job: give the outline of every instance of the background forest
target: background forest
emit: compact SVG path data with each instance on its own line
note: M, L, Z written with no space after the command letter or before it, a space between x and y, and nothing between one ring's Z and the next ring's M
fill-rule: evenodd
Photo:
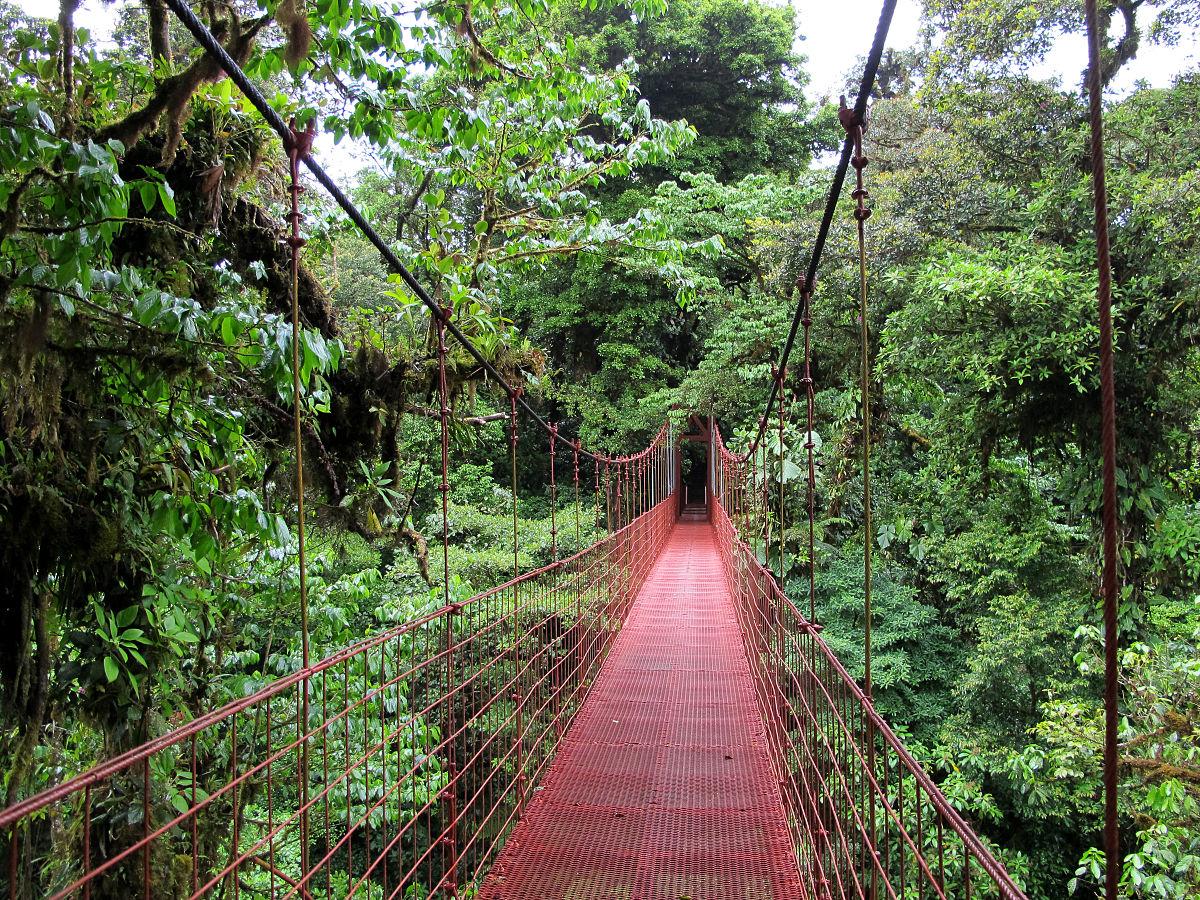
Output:
M12 802L298 667L288 279L285 157L278 141L157 0L117 4L115 41L99 45L73 22L79 0L63 0L57 21L33 19L0 0L0 676L0 804ZM840 208L814 299L819 615L840 657L860 676L862 513L858 455L868 439L876 462L876 701L958 805L1036 897L1092 896L1101 882L1098 375L1086 98L1079 87L1033 77L1057 34L1082 32L1082 5L1071 0L926 0L922 43L886 52L867 134L875 389L868 435L857 417L857 259L849 203ZM641 448L671 410L715 416L734 448L744 447L760 412L830 175L824 162L843 137L834 105L805 99L804 13L762 0L443 0L289 0L268 4L206 0L195 8L278 106L370 159L347 188L486 358L568 434L615 453ZM1130 897L1196 897L1200 891L1200 215L1200 73L1190 71L1166 88L1137 87L1106 107L1116 298L1122 552L1124 889ZM441 602L440 566L429 566L426 538L440 533L434 345L426 311L316 189L307 193L301 292L314 654L324 654ZM452 352L451 590L464 596L509 577L511 562L505 399L461 348ZM1106 4L1105 84L1157 44L1195 39L1196 0L1117 0ZM521 446L522 567L550 560L546 446L533 435ZM784 437L790 523L805 517L804 430L793 420ZM787 531L790 589L807 590L807 528ZM587 507L578 541L589 541L596 512ZM575 548L575 527L561 527L559 545Z

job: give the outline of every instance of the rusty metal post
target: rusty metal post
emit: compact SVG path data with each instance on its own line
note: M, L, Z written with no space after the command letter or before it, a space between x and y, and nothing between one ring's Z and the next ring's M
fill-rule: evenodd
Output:
M1118 564L1118 506L1116 472L1116 416L1112 303L1112 270L1108 224L1108 211L1102 101L1100 26L1096 0L1085 0L1089 61L1087 76L1094 212L1094 225L1098 275L1098 306L1100 330L1102 491L1103 568L1102 579L1105 660L1104 839L1106 858L1105 900L1118 900L1121 865L1118 808L1119 651L1118 616L1119 593Z
M300 163L310 153L315 135L315 124L311 120L305 130L299 131L291 124L289 148L291 210L288 242L290 249L290 279L292 334L293 436L296 461L297 527L302 666L306 673L310 665L310 646L308 613L306 540L303 462L303 413L300 354L299 263L300 250L305 242L300 233L301 214L299 208L299 199L303 189L299 176ZM309 754L307 735L309 718L309 681L307 673L301 686L302 698L298 711L299 762L297 776L301 811L299 821L300 859L302 878L308 875L309 814L308 807Z

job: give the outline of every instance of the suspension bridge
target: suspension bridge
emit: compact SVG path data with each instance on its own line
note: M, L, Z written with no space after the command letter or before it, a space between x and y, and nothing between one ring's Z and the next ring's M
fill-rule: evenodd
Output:
M456 897L472 888L480 898L621 898L1022 897L1021 891L874 709L805 615L784 595L741 532L765 534L766 480L741 479L747 461L727 451L716 428L707 428L708 478L703 505L682 506L678 436L665 426L645 452L595 464L592 490L613 531L594 545L461 603L451 603L274 682L263 689L4 811L0 823L10 836L9 896Z
M316 662L309 658L302 465L296 467L303 666L256 691L0 811L9 859L0 870L0 896L29 897L395 898L472 896L489 900L736 900L1025 897L1019 886L874 708L870 672L871 609L870 439L863 442L866 674L860 684L823 641L815 604L813 387L810 331L817 266L850 167L859 240L863 421L870 422L865 224L870 215L863 148L865 112L895 3L885 2L856 103L841 110L846 137L807 269L797 280L800 298L755 436L742 454L728 449L716 421L693 414L685 431L665 423L644 451L614 458L565 439L477 351L310 154L312 135L286 125L183 0L165 2L283 139L292 168L293 347L299 347L296 284L300 246L300 169L305 166L427 307L437 340L440 403L443 603L437 608ZM448 556L449 401L446 374L447 334L457 340L508 394L515 571L512 580L463 601L451 599ZM540 568L520 573L517 480L523 418L549 439L551 509L558 509L559 457L575 499L575 528L587 494L604 536L583 550ZM808 599L799 605L783 592L785 507L779 490L790 356L798 343L803 359L790 388L808 423ZM704 486L684 500L682 444L704 450ZM1111 500L1111 353L1102 347L1106 401L1106 508ZM1116 857L1115 765L1108 765L1106 848ZM1115 568L1105 568L1109 636L1115 636ZM1109 673L1109 751L1115 751L1115 655ZM1094 1L1088 0L1093 77L1098 69ZM1115 559L1115 516L1105 515L1106 555ZM1106 279L1101 278L1101 322L1111 340ZM302 404L295 404L296 454L302 458ZM1093 96L1093 141L1100 142L1098 81ZM1097 216L1102 274L1107 262L1103 215ZM1097 174L1097 210L1104 210L1102 167ZM1107 897L1116 898L1115 866L1110 866ZM768 452L777 413L779 453Z

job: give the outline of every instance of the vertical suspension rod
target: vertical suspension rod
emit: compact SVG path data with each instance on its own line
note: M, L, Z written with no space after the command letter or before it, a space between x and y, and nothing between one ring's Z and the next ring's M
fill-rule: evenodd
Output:
M866 202L870 194L865 187L864 171L869 161L863 150L865 123L863 115L847 110L842 121L855 147L851 162L856 174L856 186L852 194L855 204L854 214L857 235L859 272L860 366L860 406L862 425L863 528L864 600L864 691L869 703L873 698L872 654L873 610L872 605L874 528L870 459L872 434L871 392L871 363L865 230L865 224L872 214ZM875 736L873 727L869 722L866 731L868 766L873 775L875 768ZM871 847L877 839L876 798L872 793L868 810ZM878 884L877 871L871 866L870 895L872 899L876 896Z
M288 150L290 174L290 231L287 241L290 248L290 287L292 346L293 434L296 472L298 563L302 666L306 674L311 660L308 609L306 527L305 518L303 458L303 404L300 361L299 271L301 249L306 242L300 233L301 217L299 199L303 190L299 175L300 163L310 153L315 135L315 128L311 120L304 131L297 130L293 122L289 127L290 138ZM300 801L299 835L302 876L307 876L309 826L308 803L308 742L306 736L309 718L309 685L307 673L301 685L302 697L298 712L299 762L297 775Z
M310 659L309 631L307 601L306 546L302 433L303 427L303 411L300 358L299 263L300 249L306 242L300 233L301 214L299 208L299 198L304 189L299 180L300 160L310 151L315 131L311 123L303 133L293 128L289 151L291 184L290 234L286 240L290 248L290 285L292 348L293 424L293 438L296 467L295 487L297 495L298 550L302 664L307 669Z
M550 482L551 504L551 528L552 560L558 562L557 525L556 445L558 436L558 424L551 423L549 440L550 448Z
M803 374L801 381L805 391L806 409L806 435L805 446L807 458L807 486L806 493L808 525L809 609L809 621L815 623L815 494L816 484L814 427L815 409L815 397L811 363L811 309L812 287L803 275L796 281L801 294L801 302L803 334Z
M518 480L517 459L518 437L518 422L517 405L521 389L515 389L510 395L510 458L511 480L512 524L513 568L513 577L516 578L520 575L518 553L519 549L518 530Z
M454 624L457 605L451 603L449 580L448 549L449 545L448 528L449 481L448 477L449 455L449 421L450 414L446 363L447 359L446 326L453 314L453 306L443 306L441 316L435 316L437 333L441 459L441 477L440 488L442 513L443 605L448 611L446 615L446 676L448 686L455 683L456 673L454 663ZM458 862L457 783L458 775L455 742L455 703L447 704L448 730L447 756L449 783L442 794L449 806L449 823L445 837L448 841L449 863L446 876L448 893L453 897L457 895L457 866Z
M518 583L512 585L513 602L514 686L511 699L516 706L515 716L516 740L515 754L517 811L520 816L524 809L524 724L523 720L524 700L521 669L522 665L521 645L522 641L520 587ZM518 404L520 388L510 391L510 449L513 565L514 580L519 578L518 469L517 464L518 436Z
M785 390L787 371L785 366L778 370L776 376L779 397L778 410L778 442L779 464L778 498L779 508L779 583L781 590L785 587L786 539L785 530L786 526L785 509L785 455L784 432L786 411Z
M860 409L862 425L862 455L864 546L863 552L864 574L864 689L868 698L872 698L872 631L873 533L870 459L871 431L870 374L870 339L865 234L865 223L872 213L865 203L869 195L864 185L864 170L869 162L863 151L864 118L843 105L843 123L853 143L854 151L851 163L856 173L856 186L852 194L856 204L854 211L858 245L860 344Z
M1105 661L1104 812L1104 842L1106 857L1105 900L1117 900L1121 868L1118 800L1118 606L1119 594L1117 552L1118 515L1116 473L1116 417L1111 267L1102 102L1100 23L1096 0L1085 0L1089 63L1087 77L1094 211L1094 225L1098 275L1098 304L1100 336L1103 567L1102 580Z
M576 552L581 548L580 496L579 481L580 477L579 470L580 441L578 439L571 443L573 455L573 477L575 512Z

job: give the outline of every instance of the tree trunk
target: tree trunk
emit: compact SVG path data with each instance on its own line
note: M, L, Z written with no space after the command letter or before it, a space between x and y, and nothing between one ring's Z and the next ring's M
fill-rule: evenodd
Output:
M170 19L163 0L145 0L149 18L149 38L152 61L156 65L163 61L168 68L173 64L173 58L169 27Z
M64 135L69 136L73 133L74 111L74 84L73 59L75 46L74 39L74 16L81 0L61 0L58 23L61 36L61 49L59 65L59 72L63 94L63 111Z

